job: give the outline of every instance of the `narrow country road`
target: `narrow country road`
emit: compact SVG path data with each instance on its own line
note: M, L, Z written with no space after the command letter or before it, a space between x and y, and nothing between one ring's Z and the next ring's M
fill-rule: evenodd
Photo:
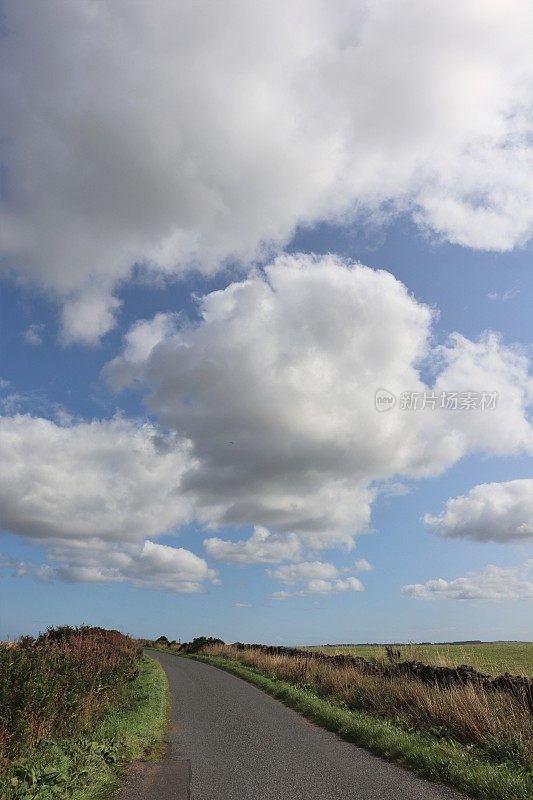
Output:
M120 796L120 800L235 800L457 800L459 795L447 788L427 782L406 771L340 739L334 734L312 725L297 713L243 680L203 663L160 653L154 654L166 671L169 680L173 706L171 718L172 728L168 736L169 752L163 763L134 771Z

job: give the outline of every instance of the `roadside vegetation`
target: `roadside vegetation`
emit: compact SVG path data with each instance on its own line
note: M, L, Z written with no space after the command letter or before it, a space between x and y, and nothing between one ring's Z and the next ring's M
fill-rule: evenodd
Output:
M0 800L46 800L53 798L71 798L77 800L100 798L117 787L125 764L136 758L154 758L159 756L167 712L167 686L163 670L154 660L144 657L138 642L118 632L86 627L76 628L63 627L49 630L37 638L22 637L17 643L0 643Z
M381 673L369 674L357 663L345 664L334 658L316 658L302 650L292 654L265 652L268 648L212 644L204 647L193 656L239 675L279 698L317 723L337 732L345 738L399 763L433 780L447 783L467 794L485 800L529 800L533 797L533 719L527 695L492 689L470 682L445 685L424 681L407 674ZM391 650L388 658L396 659L395 651Z

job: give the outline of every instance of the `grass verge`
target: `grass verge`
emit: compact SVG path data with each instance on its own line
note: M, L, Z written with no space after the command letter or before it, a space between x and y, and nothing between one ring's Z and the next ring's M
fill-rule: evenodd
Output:
M43 741L29 757L15 761L0 780L0 796L1 800L99 800L110 795L120 784L126 764L135 759L156 760L162 756L162 744L168 713L169 698L167 681L163 669L154 659L144 656L139 663L139 675L129 685L118 709L109 711L96 726L71 738Z
M319 696L310 689L262 673L237 661L216 656L194 655L189 657L212 665L227 671L255 685L283 702L317 724L338 734L345 739L399 764L432 781L445 783L461 792L481 800L531 800L533 796L533 777L530 771L510 763L498 763L485 759L471 746L462 745L452 740L439 738L427 732L407 731L390 720L377 718L368 713L351 710Z

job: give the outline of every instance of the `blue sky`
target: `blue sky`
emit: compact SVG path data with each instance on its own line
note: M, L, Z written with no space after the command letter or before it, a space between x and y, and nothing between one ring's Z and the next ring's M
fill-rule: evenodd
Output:
M531 308L533 294L530 141L525 134L533 98L524 94L523 77L533 71L529 47L497 2L484 12L474 3L470 15L454 4L423 29L416 2L403 9L423 33L415 71L401 58L413 48L407 27L391 42L398 4L386 4L384 14L348 2L346 28L317 0L307 7L299 48L285 40L287 20L278 6L250 21L243 6L226 41L217 15L203 40L200 19L180 4L160 2L151 36L126 3L99 9L90 19L73 3L60 33L11 2L4 3L7 84L4 88L9 117L1 144L4 278L0 284L2 441L4 467L0 472L0 639L38 631L50 625L83 622L183 640L202 634L233 640L290 643L532 639L533 535ZM416 390L435 386L442 390L499 391L497 411L375 411L372 398L376 389ZM508 24L515 58L489 47L495 27ZM363 57L368 46L385 58L385 83ZM75 44L83 36L90 80L82 81ZM459 29L477 69L465 80ZM181 58L194 80L184 85L175 76ZM280 80L270 47L275 40L286 80ZM234 52L240 29L255 46ZM215 65L205 59L211 37L216 39ZM348 60L344 30L353 31L353 53ZM232 87L226 115L218 114L228 85ZM306 90L309 69L317 77L315 94ZM169 50L167 29L184 38ZM438 65L433 60L434 34L442 53ZM406 65L396 81L394 56ZM136 66L125 67L129 53L137 52ZM101 25L110 33L101 50ZM421 77L430 70L433 90Z

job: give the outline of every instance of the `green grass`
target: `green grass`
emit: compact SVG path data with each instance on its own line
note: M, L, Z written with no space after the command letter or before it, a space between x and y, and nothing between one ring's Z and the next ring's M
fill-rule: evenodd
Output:
M531 772L510 763L495 763L484 758L472 747L466 747L448 739L415 730L407 731L391 720L379 719L367 713L351 710L320 697L310 689L265 675L238 662L220 657L198 655L189 657L211 664L244 679L277 698L320 726L335 732L345 739L399 764L433 781L445 783L472 797L482 800L530 800L533 796L533 782Z
M162 753L162 742L168 714L168 687L163 668L153 659L144 656L140 662L139 675L129 685L119 708L107 713L95 727L72 738L43 742L29 758L18 760L0 780L0 796L1 800L78 800L95 800L109 796L119 785L127 763L135 759L151 760L158 759Z
M415 644L395 645L401 652L403 660L415 659L428 664L441 665L452 665L467 664L482 672L493 675L498 675L508 672L512 674L533 676L533 642L513 643L509 642L466 645L461 644L429 645L419 645ZM386 660L385 645L354 645L352 646L321 646L304 648L311 650L320 650L329 654L344 653L380 660Z

